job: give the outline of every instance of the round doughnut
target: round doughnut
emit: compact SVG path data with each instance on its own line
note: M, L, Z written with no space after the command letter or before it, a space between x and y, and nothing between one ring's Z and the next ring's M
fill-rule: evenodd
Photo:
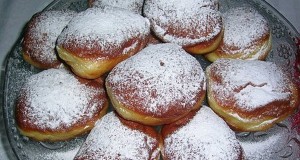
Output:
M281 121L291 114L299 106L299 93L297 88L281 68L274 63L256 60L223 59L219 59L206 68L207 86L207 97L211 108L218 114L236 131L263 131L268 129L276 123Z
M218 5L217 1L203 0L187 0L183 1L179 0L170 1L160 0L146 0L144 7L144 15L150 20L151 28L157 37L163 41L177 44L181 46L188 52L196 54L202 54L210 52L216 49L222 39L223 31L223 26L222 17L219 11L217 11Z
M28 78L21 90L16 105L16 120L17 126L21 134L30 138L40 141L47 141L51 142L56 141L67 140L83 134L90 131L94 126L95 122L106 113L108 106L108 102L104 88L104 83L101 79L93 80L88 80L77 77L74 76L71 72L64 69L49 69L43 71Z
M175 44L167 43L161 44L151 45L147 47L134 56L120 63L111 71L106 79L106 89L114 108L120 115L126 119L149 125L159 125L173 122L189 113L190 111L198 109L203 101L206 91L206 86L204 72L201 67L199 62L193 57L182 49L182 47Z
M60 58L64 60L67 64L71 66L72 71L79 76L84 78L93 79L99 77L112 69L115 65L133 55L143 48L147 44L147 40L150 30L150 25L148 20L140 15L121 9L109 7L105 7L104 9L100 8L91 8L79 13L78 15L74 17L60 35L57 42L57 49Z
M108 6L117 7L129 10L141 15L142 13L142 11L144 0L89 0L89 2L88 2L90 7L103 7Z
M271 49L272 44L272 40L271 36L270 29L268 22L258 11L252 8L246 7L239 7L237 8L233 8L229 10L223 14L224 20L224 26L225 26L223 39L218 48L214 51L206 55L207 59L212 62L219 58L232 58L236 59L259 60L265 60Z
M57 38L69 21L75 16L75 12L67 10L60 11L56 11L52 10L53 11L44 11L34 14L30 20L27 24L25 29L23 39L21 44L22 46L22 52L24 60L34 66L41 69L57 68L61 63L57 56L56 49L55 51L55 46Z
M161 131L163 143L162 155L163 159L221 159L236 160L240 160L244 159L244 155L243 150L241 146L235 136L235 134L223 120L223 119L216 115L210 108L206 106L202 106L200 110L196 112L191 112L185 117L173 123L163 126Z
M158 133L156 132L154 128L137 123L136 122L128 121L115 114L114 112L110 112L98 121L97 121L95 126L90 133L78 152L74 159L74 160L97 159L139 159L150 160L159 159L160 152L160 145Z

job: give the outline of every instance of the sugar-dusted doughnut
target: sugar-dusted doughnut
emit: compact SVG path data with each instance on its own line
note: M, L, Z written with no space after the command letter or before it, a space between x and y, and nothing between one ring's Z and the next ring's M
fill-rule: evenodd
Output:
M221 59L219 59L206 68L207 86L207 97L211 108L218 114L234 129L238 131L260 131L265 130L273 126L276 122L280 122L292 113L299 106L299 93L296 86L280 67L274 63L270 62L255 60Z
M134 122L125 120L113 112L109 112L111 113L106 114L103 118L96 122L96 124L81 147L74 159L76 160L95 159L133 159L154 160L158 160L160 155L160 141L158 133L156 132L154 128L147 126Z
M177 121L167 125L163 126L161 131L163 143L162 156L164 160L173 159L221 159L236 160L240 160L244 159L244 155L243 150L241 146L236 138L234 133L225 122L225 121L213 112L210 108L206 106L202 106L200 110L196 112L191 112L185 117Z
M218 1L212 0L187 0L183 1L179 0L168 1L162 0L146 0L144 7L144 15L149 19L151 24L151 28L158 38L165 42L175 43L182 46L187 51L191 53L198 54L202 54L210 52L216 49L220 42L222 38L223 32L223 25L221 13L217 11L218 5Z
M111 71L106 79L106 86L107 92L114 107L119 114L126 119L139 122L148 125L159 125L172 122L186 115L191 111L199 108L205 96L206 90L205 76L200 64L194 57L184 51L181 46L169 43L150 45L132 57L120 63Z
M22 52L24 60L36 67L42 69L57 68L61 63L57 56L57 53L55 47L57 38L68 23L75 15L75 12L68 10L62 10L60 11L52 10L50 11L45 11L39 12L33 15L26 26L23 36L22 45Z
M94 127L95 122L105 114L108 107L108 102L104 88L102 79L92 80L88 80L77 77L74 76L71 72L64 69L49 69L43 71L28 78L21 90L16 105L16 122L20 133L33 139L40 141L58 141L70 139L88 132Z
M148 20L140 15L134 13L126 10L110 7L103 8L90 8L80 13L74 17L60 35L57 41L57 48L59 56L62 59L69 65L74 73L81 77L91 79L99 77L113 68L117 64L123 60L133 55L143 48L146 45L148 36L150 32L150 25Z
M207 59L213 62L214 61L219 58L232 58L236 59L259 60L265 60L271 50L272 42L269 23L258 11L252 8L246 7L240 7L236 8L232 8L223 14L224 20L224 26L225 26L223 39L218 48L214 51L206 55Z

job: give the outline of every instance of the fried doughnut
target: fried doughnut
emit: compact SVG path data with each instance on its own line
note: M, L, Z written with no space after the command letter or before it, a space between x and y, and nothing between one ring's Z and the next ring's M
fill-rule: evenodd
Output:
M297 88L281 68L274 63L256 60L219 59L206 68L207 86L207 94L210 107L218 114L236 131L263 131L268 129L276 123L281 121L291 114L299 106L299 93Z
M41 69L57 68L61 63L57 56L56 50L55 49L55 45L57 38L69 21L75 16L75 12L67 10L61 11L56 11L45 11L39 12L32 16L32 17L26 26L24 33L23 40L21 44L22 46L22 52L24 60L34 66Z
M161 44L151 45L147 47L134 56L120 63L111 71L106 79L106 88L113 106L120 115L126 119L142 123L148 125L158 125L170 123L186 115L191 111L199 108L205 96L206 90L206 86L204 72L201 67L199 62L193 57L182 49L182 47L175 44L167 43Z
M271 36L270 29L268 22L259 12L252 8L246 7L240 7L236 8L232 8L224 14L224 27L225 25L224 35L223 39L218 48L213 52L206 55L207 59L212 62L219 58L232 58L236 59L259 60L265 60L269 53L271 49L272 44L272 40Z
M60 35L57 42L57 48L60 58L70 65L73 72L79 76L84 78L93 79L99 77L112 69L115 65L133 55L143 48L147 44L147 40L150 30L150 25L148 20L140 15L121 9L106 7L104 9L100 8L91 8L79 13L78 15L74 17Z
M120 117L113 112L110 112L101 119L97 121L95 126L88 136L86 140L81 147L74 159L74 160L97 159L137 159L150 160L159 159L160 152L160 145L158 133L156 132L154 128L137 123L136 122L128 121Z
M196 54L202 54L210 52L216 49L222 39L223 31L223 24L221 15L219 11L217 11L218 5L217 1L205 0L187 0L183 1L179 0L172 1L156 0L146 0L144 7L144 15L150 20L151 28L154 32L158 38L165 42L175 43L182 46L188 52Z
M77 77L74 76L71 72L64 69L49 69L43 71L28 78L21 90L20 94L17 101L16 110L16 120L17 126L21 134L30 138L40 141L47 141L51 142L56 141L67 140L83 134L89 131L93 128L96 121L106 113L108 106L108 102L104 88L104 83L101 79L93 80L88 80Z
M141 15L142 13L142 11L144 0L89 0L88 2L90 7L103 7L108 6L117 7L129 10Z
M173 159L218 159L239 160L244 159L244 155L243 150L241 146L235 136L235 134L223 120L223 119L216 115L210 108L206 106L202 106L200 110L196 112L191 112L185 117L173 123L163 126L161 131L163 142L162 156L164 160Z

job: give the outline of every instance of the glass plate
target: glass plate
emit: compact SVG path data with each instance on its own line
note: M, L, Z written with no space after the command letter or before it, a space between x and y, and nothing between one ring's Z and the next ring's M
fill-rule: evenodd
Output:
M20 51L20 45L22 37L21 35L12 52L6 57L4 78L1 81L3 88L3 111L7 134L12 148L18 159L26 160L29 159L73 159L76 153L87 136L79 137L69 141L53 143L44 143L31 140L19 134L16 126L14 117L15 101L20 88L27 77L40 71L23 61ZM295 44L299 44L299 34L289 22L285 18L266 2L261 0L220 0L220 11L223 12L232 7L243 6L249 6L258 10L269 22L272 33L272 50L266 61L272 61L282 66L289 75L294 76L295 72L294 66L297 53L300 47ZM236 133L239 140L244 147L249 159L296 159L300 157L300 138L296 131L300 129L299 125L295 126L292 125L293 115L283 122L276 125L266 132L258 132ZM71 9L79 12L88 8L87 0L55 0L44 10L50 10ZM199 56L195 56L204 68L205 68L211 63ZM256 152L258 147L261 152Z

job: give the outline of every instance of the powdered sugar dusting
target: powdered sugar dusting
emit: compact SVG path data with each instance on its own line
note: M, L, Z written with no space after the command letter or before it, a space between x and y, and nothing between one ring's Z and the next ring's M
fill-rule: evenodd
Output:
M145 1L144 12L146 17L150 20L152 28L156 35L166 42L170 42L185 46L188 45L192 45L200 42L204 42L210 40L215 37L221 32L223 24L222 23L222 19L220 13L216 10L217 6L216 1L202 0L201 1L195 0L187 0L183 1L179 0L168 1L160 0L149 0Z
M252 8L244 7L240 7L236 8L232 8L224 14L224 26L225 26L223 42L224 46L228 46L232 47L228 49L225 47L222 48L226 54L231 54L244 53L247 55L253 52L256 48L256 46L259 40L270 32L267 21L259 12Z
M88 108L89 103L91 103L90 100L94 95L104 91L100 89L98 90L91 88L79 83L79 81L69 72L65 70L61 69L49 69L32 76L28 80L25 84L23 88L27 95L26 107L25 110L28 121L33 124L43 129L58 129L61 127L68 127L74 125L80 118L84 116L91 117L97 108L98 104L104 103L104 101L92 102L93 103L92 107Z
M24 39L23 46L25 46L26 52L31 56L42 62L50 63L57 60L55 49L56 42L57 38L60 34L64 28L75 15L75 12L67 10L61 11L56 11L47 11L41 12L33 16L29 23L25 32L26 37Z
M58 46L63 45L78 48L92 49L99 47L99 49L108 50L113 47L120 47L121 44L125 42L131 38L138 37L145 37L149 34L150 30L150 25L148 20L140 15L132 13L132 12L116 8L106 7L104 9L100 8L91 8L84 11L80 13L75 17L71 20L67 27L58 38ZM86 52L83 54L95 54L95 52ZM109 52L104 54L114 54Z
M217 116L209 107L203 106L192 119L184 126L180 128L166 138L164 140L164 146L165 154L171 159L207 159L211 160L228 159L228 160L239 159L240 150L240 146L235 136L235 134L220 117Z
M157 140L137 130L131 129L123 125L113 112L110 112L101 119L97 121L95 126L89 135L81 148L75 158L84 158L88 159L92 157L92 159L153 159L157 156L159 152L158 148L156 148L158 144ZM154 151L152 156L150 155L151 151Z
M107 85L111 87L114 95L116 96L117 100L121 102L130 109L133 107L140 106L140 109L149 114L162 115L174 107L180 110L185 109L191 109L195 104L200 91L205 91L205 75L198 61L193 57L187 53L178 45L169 43L170 44L161 44L151 45L141 51L136 55L118 64L110 73L106 81Z
M139 14L142 14L142 9L144 1L145 0L95 0L92 5L94 7L99 7L110 6L117 7L129 10Z
M272 45L272 38L270 38L267 42L262 45L257 51L256 54L255 54L250 57L245 58L248 60L257 60L262 59L263 55L264 57L266 52L267 53L270 49L270 48ZM246 54L250 52L245 52L247 53L243 56L242 57L242 58L247 56L248 55ZM250 51L249 49L248 51Z
M275 64L271 62L260 61L252 60L251 61L247 60L219 59L209 67L210 72L212 72L220 78L220 82L212 81L211 80L210 85L212 90L216 97L221 100L222 103L226 103L227 100L231 100L235 101L234 106L242 108L246 110L253 110L260 107L272 102L277 101L288 99L291 95L291 91L289 90L289 86L290 82L286 76L282 71L280 67Z
M139 42L136 42L134 43L130 46L126 48L125 47L123 51L122 54L126 54L137 47L138 43Z

